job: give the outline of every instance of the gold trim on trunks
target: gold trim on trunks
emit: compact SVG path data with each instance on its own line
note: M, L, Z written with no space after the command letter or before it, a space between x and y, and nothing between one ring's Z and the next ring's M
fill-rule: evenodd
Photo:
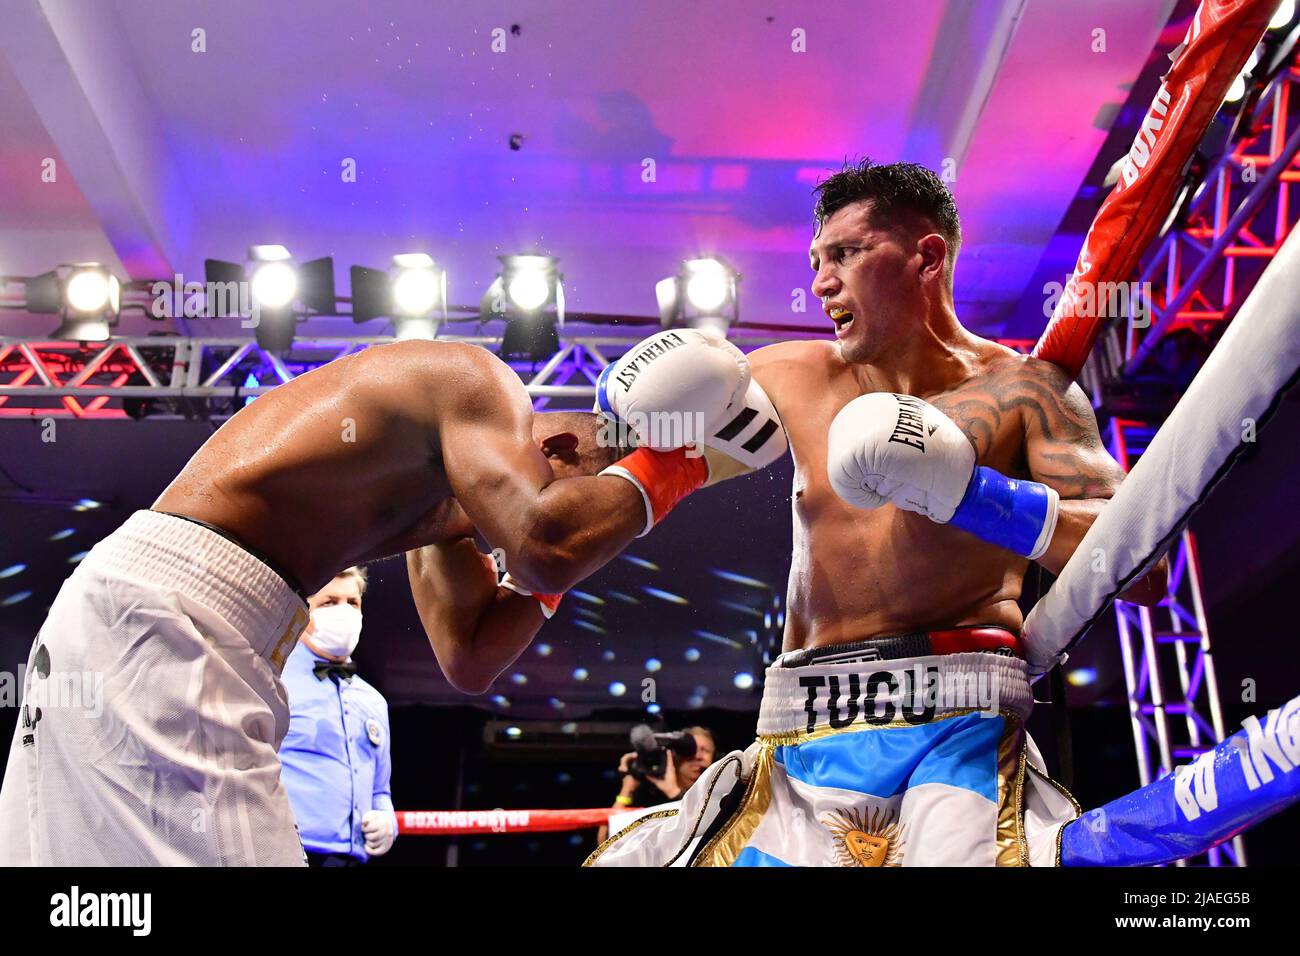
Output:
M758 735L758 740L764 744L774 746L793 746L842 733L879 730L899 729L926 726L940 721L973 713L986 713L978 708L964 708L949 711L923 722L915 723L899 718L887 723L872 724L863 722L860 718L850 725L838 728L833 728L827 725L818 726L810 733L806 731L792 731ZM999 711L1000 716L1015 716L1011 711Z
M1062 867L1061 848L1064 828L1079 819L1083 812L1081 806L1068 789L1045 773L1039 770L1031 764L1026 762L1026 766L1038 777L1045 781L1067 798L1074 810L1074 816L1071 820L1065 821L1057 827L1055 854L1055 866Z
M1024 867L1029 865L1028 847L1023 824L1023 799L1027 744L1024 728L1016 718L1004 717L1004 732L999 743L997 780L998 810L995 865L1001 867Z
M710 780L709 787L700 810L693 823L691 831L682 845L664 866L670 867L687 851L699 832L701 822L711 803L714 791L718 785L724 772L730 766L736 766L736 778L732 783L732 788L744 779L743 755L739 757L733 757L729 755L723 762L723 769L718 771Z
M728 770L735 769L735 779L730 783L733 787L743 779L743 758L729 755L717 764L710 779L708 792L694 821L690 832L679 849L663 866L670 867L689 847L699 830L702 817L707 812L714 790ZM637 819L626 827L611 835L589 855L583 864L584 867L593 865L595 860L619 839L631 833L644 822L654 819L679 815L679 807L668 810L655 811Z
M696 867L730 867L753 834L771 802L771 768L773 760L773 747L764 743L755 758L748 782L740 804L731 817L696 855L690 865Z
M644 815L608 837L585 859L582 865L584 867L592 866L595 860L618 839L632 832L643 823L652 819L674 816L678 814L678 809L674 809L657 811Z

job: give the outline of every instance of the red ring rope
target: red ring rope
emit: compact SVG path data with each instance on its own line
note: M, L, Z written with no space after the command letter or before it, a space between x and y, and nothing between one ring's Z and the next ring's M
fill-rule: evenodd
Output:
M1166 218L1188 162L1222 103L1230 86L1258 44L1277 5L1277 0L1203 0L1196 12L1185 41L1149 109L1122 166L1119 181L1103 203L1086 237L1075 269L1032 355L1063 367L1073 378L1078 376L1108 316L1085 304L1097 302L1095 292L1102 284L1127 280Z
M449 835L561 831L596 827L608 824L609 814L626 812L633 809L620 807L591 809L457 810L397 811L399 833L421 835Z

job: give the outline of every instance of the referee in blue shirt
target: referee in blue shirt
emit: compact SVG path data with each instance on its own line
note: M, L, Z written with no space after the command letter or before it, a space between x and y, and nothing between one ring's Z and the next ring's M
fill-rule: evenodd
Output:
M368 581L363 566L346 569L308 600L312 619L286 663L282 676L290 707L290 727L281 747L282 775L309 863L320 866L356 866L389 851L398 827L390 790L391 760L387 703L379 692L360 677L350 657L359 640L362 623L362 600Z

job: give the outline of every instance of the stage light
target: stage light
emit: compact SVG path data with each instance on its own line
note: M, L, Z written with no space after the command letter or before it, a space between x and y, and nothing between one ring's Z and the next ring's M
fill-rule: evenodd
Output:
M424 315L432 311L439 303L443 284L431 258L423 254L394 256L394 265L397 270L393 280L393 296L395 309L403 315L410 316Z
M100 312L108 309L115 313L120 309L120 288L117 278L98 268L78 269L69 276L65 289L65 302L69 310L85 314Z
M701 311L713 312L721 308L728 296L730 289L730 277L721 263L711 259L702 259L686 263L689 274L686 285L686 297L690 304Z
M1295 17L1296 9L1296 5L1295 0L1282 0L1277 10L1268 25L1268 29L1273 30L1279 30L1288 26Z
M217 287L227 291L219 297L208 299L209 317L239 317L253 327L258 344L268 351L283 351L292 345L296 324L310 312L333 315L337 307L334 283L332 258L326 257L298 264L284 245L276 244L250 245L245 264L213 259L205 259L205 279L209 289ZM231 309L241 302L252 307L252 315L246 315ZM238 287L246 282L247 296L238 294Z
M537 255L518 255L501 257L503 265L502 278L509 303L516 312L534 313L546 306L558 292L560 285L560 278L556 270L556 258Z
M1096 682L1097 677L1097 673L1095 669L1083 667L1072 669L1067 675L1067 680L1072 686L1081 687L1090 685Z
M119 280L98 263L71 266L63 288L63 323L55 333L56 338L66 339L103 341L110 337L110 327L117 324L121 303L121 290Z
M730 325L738 319L737 273L721 260L710 257L686 260L682 263L678 273L657 283L655 289L661 324L666 328L675 325L683 325L694 328L713 327L725 335Z
M53 338L81 341L103 341L109 339L111 327L117 324L121 306L121 286L119 280L101 264L92 262L60 266L55 270L24 280L24 308L32 314L60 314L62 321Z
M361 323L380 317L392 318L395 335L399 340L416 339L434 340L438 329L447 319L447 275L427 253L404 253L393 256L391 266L387 272L355 265L351 268L352 314L354 322Z
M251 285L250 289L254 303L262 309L278 310L290 306L297 294L297 277L291 265L283 262L268 262L254 267L250 278Z
M564 303L563 278L557 268L558 260L549 256L526 254L499 257L501 270L480 301L480 312L482 319L503 318L507 321L499 354L504 359L540 361L550 357L559 349L557 326L562 326L564 321Z

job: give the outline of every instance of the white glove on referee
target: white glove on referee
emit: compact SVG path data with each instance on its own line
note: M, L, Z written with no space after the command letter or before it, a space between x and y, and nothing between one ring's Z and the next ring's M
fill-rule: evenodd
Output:
M364 835L366 852L371 856L382 856L390 850L395 840L396 834L395 820L393 814L385 810L370 810L362 817L362 830Z

